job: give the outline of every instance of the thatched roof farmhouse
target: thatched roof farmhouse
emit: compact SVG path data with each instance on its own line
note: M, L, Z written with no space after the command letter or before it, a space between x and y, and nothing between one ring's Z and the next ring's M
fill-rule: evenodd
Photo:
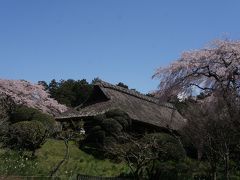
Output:
M136 91L117 86L102 81L97 83L94 87L92 94L87 101L74 109L64 113L55 120L64 122L69 121L78 121L82 119L92 117L106 112L113 109L120 109L126 112L134 122L138 122L150 125L161 128L169 128L173 130L178 130L182 128L186 123L182 116L181 116L171 103L160 103L158 99L151 97L146 96L141 94Z

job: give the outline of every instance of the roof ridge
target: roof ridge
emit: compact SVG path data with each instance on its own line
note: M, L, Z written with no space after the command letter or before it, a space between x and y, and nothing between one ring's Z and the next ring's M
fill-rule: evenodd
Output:
M159 99L158 99L154 97L150 97L143 94L139 92L129 89L125 88L115 85L109 83L101 80L101 81L98 82L94 85L97 85L101 87L102 85L102 87L111 89L127 94L143 100L156 104L162 106L167 107L173 109L175 109L173 105L170 103L161 103L160 104Z

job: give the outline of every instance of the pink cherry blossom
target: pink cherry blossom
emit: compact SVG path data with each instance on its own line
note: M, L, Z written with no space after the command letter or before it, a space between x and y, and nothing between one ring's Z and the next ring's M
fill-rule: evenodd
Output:
M166 94L170 95L173 94L177 95L180 93L192 93L193 87L194 86L202 90L215 90L220 88L225 89L230 89L239 91L240 83L240 41L221 40L217 40L212 42L209 46L203 49L189 51L182 53L181 57L172 63L166 68L160 67L155 73L153 77L160 79L159 90L160 95Z
M67 107L58 103L57 101L51 98L49 94L45 91L43 86L35 84L31 84L31 83L24 80L8 80L0 79L0 93L3 93L10 96L16 104L21 105L26 105L26 106L35 108L45 113L56 115L67 110Z

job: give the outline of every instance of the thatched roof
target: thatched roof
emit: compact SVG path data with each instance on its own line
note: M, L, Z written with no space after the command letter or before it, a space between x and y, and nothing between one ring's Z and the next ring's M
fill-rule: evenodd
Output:
M134 120L152 125L163 128L170 128L174 130L177 130L181 128L185 125L185 121L181 115L177 111L172 104L168 103L160 103L158 99L151 97L146 96L139 93L133 90L131 90L117 86L101 81L94 86L93 92L89 99L86 102L72 110L65 112L61 116L56 118L56 120L61 121L74 120L78 120L85 117L94 116L101 114L113 109L120 109L124 111Z

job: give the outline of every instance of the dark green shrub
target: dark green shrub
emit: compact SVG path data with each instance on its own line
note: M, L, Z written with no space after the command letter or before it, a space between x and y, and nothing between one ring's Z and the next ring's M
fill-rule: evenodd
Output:
M53 134L56 130L56 123L54 119L55 118L47 114L42 113L38 111L38 113L36 113L33 115L33 119L32 120L41 122L45 127L48 130L49 134Z
M117 116L113 118L118 121L119 125L120 123L122 127L124 131L125 131L129 130L132 124L131 119L129 118L127 118L123 116L124 117L120 116Z
M104 140L104 145L106 146L110 145L111 147L111 144L117 143L117 139L113 137L109 136L110 137L106 137Z
M98 131L102 130L102 127L98 125L94 126L91 130L90 134Z
M176 138L166 133L155 133L153 134L148 134L144 135L141 139L136 139L133 137L129 137L130 144L128 143L122 147L121 146L115 151L121 153L118 155L122 156L122 151L127 162L130 161L129 165L133 167L135 176L136 178L155 179L178 179L179 172L177 166L180 162L184 160L186 156L185 151ZM117 150L120 148L122 150Z
M107 118L111 118L119 116L124 118L129 119L129 117L127 113L119 109L115 109L111 110L105 113L105 114Z
M95 147L98 147L103 145L104 140L106 136L105 130L104 132L100 126L95 126L97 127L94 127L91 133L87 136L86 140L88 143L93 145L96 144Z
M107 118L105 114L101 114L99 115L98 115L92 118L93 121L97 123L101 122L102 121Z
M112 143L116 143L122 141L118 138L122 136L120 135L128 130L131 123L130 117L124 112L120 110L111 110L111 111L104 113L106 114L96 116L91 119L89 119L85 121L84 128L86 131L86 137L84 141L80 142L81 149L82 148L87 147L98 148L99 151L102 152L104 151L105 147L111 145Z
M11 117L11 119L10 119L12 123L16 123L22 121L31 121L33 119L34 115L34 114L39 113L39 111L33 108L31 108L24 106L17 106L14 112L12 112Z
M154 139L157 143L160 148L158 149L159 151L159 159L162 161L169 161L167 160L175 161L179 161L185 158L186 156L185 150L176 138L168 134L164 133L156 133L154 134L148 134L144 136L141 140L142 142L146 142Z
M11 125L9 129L7 143L6 141L6 145L12 148L22 150L28 150L33 152L34 155L35 150L41 147L42 144L44 143L47 136L47 132L46 129L42 123L38 121L22 121Z
M104 115L98 115L94 117L92 117L88 119L84 122L84 128L86 132L86 134L90 134L92 130L95 126L99 126L101 124L102 120L106 118L106 116Z
M121 124L119 124L117 120L110 118L108 119L104 119L102 123L101 122L101 126L107 134L111 136L111 135L113 136L118 135L122 132L123 128Z
M53 117L47 114L45 114L33 108L31 108L24 106L17 106L15 110L11 115L11 116L10 120L12 124L23 121L38 121L42 123L45 127L48 130L49 134L53 134L55 131L56 123Z
M112 110L111 110L105 113L106 118L111 118L117 121L118 121L118 122L122 127L124 131L125 131L129 130L132 124L132 120L131 119L127 113L119 109L114 109Z

